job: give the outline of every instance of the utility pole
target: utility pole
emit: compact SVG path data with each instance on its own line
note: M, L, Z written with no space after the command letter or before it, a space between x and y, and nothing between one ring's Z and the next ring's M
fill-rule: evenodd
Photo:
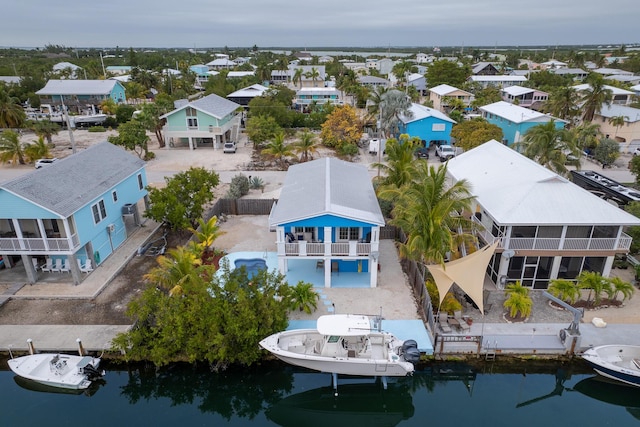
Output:
M76 153L76 149L74 137L73 132L71 128L70 120L68 112L64 103L63 95L60 95L63 111L63 112L66 122L69 134L70 141L72 149L72 153L74 154Z

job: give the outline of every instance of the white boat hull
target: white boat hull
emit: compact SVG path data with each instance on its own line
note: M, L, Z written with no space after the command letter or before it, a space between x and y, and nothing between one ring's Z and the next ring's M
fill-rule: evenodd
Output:
M92 368L97 372L98 367L101 359L88 356L78 356L59 354L44 353L31 355L11 359L7 362L10 368L17 376L49 386L62 388L79 390L88 388L91 383L92 376L87 371Z
M607 378L615 380L636 387L640 387L640 346L624 345L605 345L592 348L586 351L582 354L582 358L588 362L597 373Z
M414 365L403 357L401 349L404 343L387 332L369 332L358 335L341 336L320 334L316 329L301 329L281 332L271 335L260 342L261 347L273 354L277 358L289 364L323 372L345 375L398 377L410 375L414 372Z

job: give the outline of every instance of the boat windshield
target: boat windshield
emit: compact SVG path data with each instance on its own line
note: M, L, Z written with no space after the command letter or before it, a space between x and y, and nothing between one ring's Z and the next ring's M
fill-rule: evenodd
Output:
M326 341L329 343L337 343L339 341L340 337L341 336L329 336L328 340Z

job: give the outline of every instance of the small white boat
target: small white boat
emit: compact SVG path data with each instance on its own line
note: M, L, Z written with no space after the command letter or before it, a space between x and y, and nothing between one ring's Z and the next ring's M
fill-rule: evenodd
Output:
M109 117L105 114L89 114L87 115L81 115L71 116L73 121L76 126L89 125L97 125L103 123Z
M317 322L317 329L301 329L284 331L272 335L260 341L260 346L286 363L326 373L360 376L407 376L414 372L414 364L419 361L420 353L414 340L403 341L388 333L380 330L381 318L362 315L337 314L321 316Z
M9 368L17 375L23 378L43 384L54 387L79 390L88 388L92 381L103 376L104 372L98 370L100 358L94 358L90 356L78 356L62 354L46 353L42 353L13 358L8 361Z
M588 362L598 374L608 378L628 384L633 386L640 387L640 346L626 345L604 345L591 348L586 351L582 354L582 358Z

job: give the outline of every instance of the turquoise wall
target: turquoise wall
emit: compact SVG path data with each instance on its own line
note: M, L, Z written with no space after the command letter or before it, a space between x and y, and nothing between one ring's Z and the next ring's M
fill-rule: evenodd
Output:
M400 134L407 134L412 137L418 137L423 140L425 140L427 144L433 140L444 140L450 143L450 135L453 125L453 123L433 117L428 117L421 120L414 121L406 124L400 122ZM444 124L444 130L440 131L434 131L432 128L434 124Z

